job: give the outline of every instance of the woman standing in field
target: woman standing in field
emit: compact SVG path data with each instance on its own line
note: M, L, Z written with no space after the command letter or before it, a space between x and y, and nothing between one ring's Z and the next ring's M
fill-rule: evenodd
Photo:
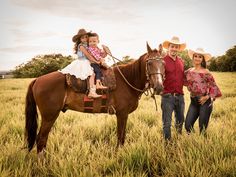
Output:
M210 54L205 52L202 48L199 48L195 50L189 50L188 53L189 57L193 60L193 63L194 67L189 69L185 72L185 84L183 85L187 86L188 90L190 91L191 101L187 114L185 122L185 127L187 132L190 133L193 129L195 121L199 118L199 123L200 133L204 133L207 128L211 113L212 113L213 106L212 104L215 99L216 98L222 96L221 92L216 84L214 79L212 75L206 67L206 62L211 59L211 55Z
M80 29L77 34L73 36L72 41L75 43L74 48L75 54L77 54L77 59L60 71L61 72L64 74L66 74L68 73L75 76L75 77L80 79L83 80L87 79L87 77L91 77L89 79L89 83L90 85L88 97L95 98L101 97L101 95L98 95L96 92L96 87L94 83L95 75L93 70L91 66L90 67L90 62L96 63L97 62L90 54L87 50L88 44L88 35L89 33L84 29Z

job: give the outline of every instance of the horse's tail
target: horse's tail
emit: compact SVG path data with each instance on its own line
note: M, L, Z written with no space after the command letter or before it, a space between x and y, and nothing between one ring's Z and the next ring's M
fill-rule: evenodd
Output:
M33 95L33 91L32 88L36 80L33 80L30 84L28 88L28 89L26 97L25 114L26 118L25 131L25 137L27 140L28 146L28 150L31 151L35 143L37 132L37 126L38 128L37 120L38 116L37 112L36 103Z

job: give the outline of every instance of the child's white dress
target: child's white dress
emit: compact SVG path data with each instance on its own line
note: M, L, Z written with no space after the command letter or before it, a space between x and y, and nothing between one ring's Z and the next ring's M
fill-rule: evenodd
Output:
M77 78L82 79L80 80L84 80L89 76L91 76L94 72L93 73L93 68L91 67L90 62L79 48L82 45L86 48L87 46L86 44L80 44L78 47L78 51L77 53L78 59L76 59L73 61L68 65L60 71L58 71L64 74L70 73L68 74L73 75Z

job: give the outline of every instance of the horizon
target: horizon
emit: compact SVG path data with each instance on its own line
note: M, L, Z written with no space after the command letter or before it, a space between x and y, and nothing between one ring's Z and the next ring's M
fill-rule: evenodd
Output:
M3 0L1 3L0 21L2 29L1 37L0 50L1 59L0 62L0 70L14 70L16 66L27 62L37 55L56 54L69 55L73 55L73 47L72 38L80 28L84 28L88 31L92 30L100 35L100 44L105 44L109 47L114 56L121 58L128 55L132 58L137 58L146 52L146 42L147 40L152 48L157 48L159 44L166 40L170 40L172 36L178 36L182 42L187 42L187 49L194 49L201 47L216 57L224 55L226 51L236 45L236 35L234 31L236 24L235 18L236 14L234 7L236 7L236 2L232 0L228 0L221 2L216 2L212 0L207 0L203 2L195 0L180 0L172 2L169 0L163 2L159 0L140 1L142 0L134 1L130 0L124 1L113 0L111 1L105 0L98 3L94 0L87 1L85 0L73 0L69 1L59 0L52 0L49 2L45 0L40 1L18 0ZM222 9L228 9L222 13Z

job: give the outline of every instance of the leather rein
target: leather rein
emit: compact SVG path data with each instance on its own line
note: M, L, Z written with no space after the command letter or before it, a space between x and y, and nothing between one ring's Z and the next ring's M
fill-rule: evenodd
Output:
M143 93L147 96L148 96L150 91L151 96L154 100L155 101L156 111L157 109L157 105L155 97L155 95L154 91L150 90L153 88L151 87L150 86L150 76L152 75L156 75L160 74L163 80L164 77L164 74L160 72L156 72L150 73L148 67L149 69L148 64L148 62L152 60L158 61L164 59L160 57L158 57L148 58L146 61L146 75L147 81L146 81L144 89L142 89L142 90L135 87L131 84L129 82L126 78L121 71L119 67L115 61L115 59L121 62L123 61L121 60L120 60L110 54L107 54L111 57L112 57L114 63L120 74L124 80L130 87L139 92L141 92L141 94L139 98L141 97L142 93Z

